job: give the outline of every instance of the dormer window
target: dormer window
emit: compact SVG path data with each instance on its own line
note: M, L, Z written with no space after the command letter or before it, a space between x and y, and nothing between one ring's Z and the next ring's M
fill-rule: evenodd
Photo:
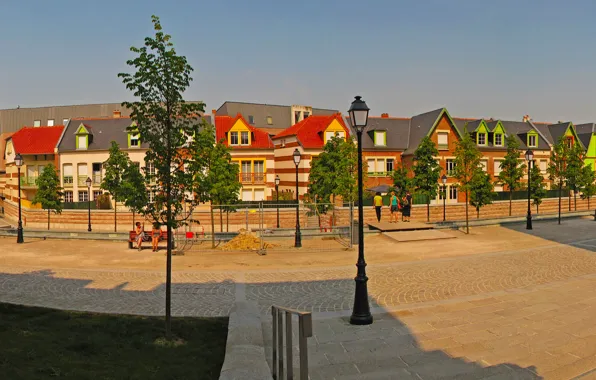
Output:
M529 135L528 136L528 147L537 147L537 136L533 134Z
M241 131L241 145L249 145L249 132L247 131Z
M574 142L572 137L567 137L566 141L567 143L567 147L571 149L573 146L573 142Z
M129 136L129 147L132 148L138 148L140 147L139 134L137 133L130 133Z
M503 146L503 135L500 133L494 135L494 145L497 146Z
M486 133L478 133L477 137L477 141L478 145L485 146L486 144Z
M239 145L239 139L238 132L236 131L232 131L234 132L230 132L230 145Z
M89 130L83 125L85 124L81 124L77 130L75 134L76 139L75 141L77 150L87 150L89 145L90 135Z
M267 116L267 123L268 125L272 125L273 123L272 116Z
M374 131L374 145L377 146L386 146L386 131Z

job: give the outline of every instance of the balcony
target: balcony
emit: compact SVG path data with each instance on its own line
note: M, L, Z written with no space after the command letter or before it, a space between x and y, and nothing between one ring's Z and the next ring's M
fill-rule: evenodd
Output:
M240 173L239 176L239 181L243 184L265 184L265 173L250 173L244 172L246 173Z
M101 185L102 181L102 175L99 173L95 174L93 174L92 177L93 185Z
M77 176L77 185L80 187L87 187L86 181L88 177L87 175L82 175L84 176Z
M36 187L36 181L38 177L36 176L29 176L27 177L21 177L21 179L20 181L21 187Z
M64 187L72 187L73 185L73 176L65 176L64 175L63 180Z
M386 172L369 172L367 173L368 177L390 177L392 172L388 171L384 171Z

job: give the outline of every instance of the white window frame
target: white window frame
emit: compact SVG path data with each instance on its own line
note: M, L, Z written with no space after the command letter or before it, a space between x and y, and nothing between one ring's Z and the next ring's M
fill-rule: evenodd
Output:
M78 202L88 202L89 200L89 195L88 190L79 190L78 193ZM81 200L82 199L84 200Z
M449 145L449 133L447 132L438 132L437 135L437 143L438 149L440 149L447 150ZM445 141L444 143L441 143L441 137L444 137Z
M249 131L241 131L240 134L240 145L244 145L245 146L250 144ZM246 142L244 142L244 137L246 137Z
M386 146L386 132L384 131L374 131L374 145L377 146Z
M448 176L452 177L454 174L453 172L455 169L456 164L455 159L446 159L446 164L445 169L446 167L447 176ZM451 169L450 167L451 165Z
M528 138L528 146L531 147L537 147L537 136L535 135L529 135Z
M133 148L139 148L140 146L140 137L139 133L133 134L132 132L130 135L130 147ZM133 141L135 141L135 144L133 144Z
M67 191L64 191L64 202L67 203L73 203L74 201L74 196L73 191L69 191L71 190Z
M479 133L478 134L478 145L482 146L486 146L487 144L487 134L483 132ZM481 139L482 136L483 142L480 141Z
M497 146L503 146L503 135L502 133L498 133L494 135L494 139L495 141L494 145ZM501 139L500 143L497 143L497 137L499 137Z
M230 132L230 145L237 146L235 145L239 145L240 137L238 131L234 131ZM234 137L236 138L236 142L234 142Z
M41 125L41 120L34 120L33 123L33 127L40 127Z
M55 120L53 119L48 119L47 126L49 127L53 127L54 125Z

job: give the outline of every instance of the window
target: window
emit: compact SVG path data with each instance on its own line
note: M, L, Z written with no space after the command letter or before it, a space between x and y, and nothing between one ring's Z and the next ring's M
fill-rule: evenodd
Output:
M503 135L499 133L494 135L495 142L494 143L495 146L503 146L503 138L502 140Z
M540 160L539 165L540 170L543 174L544 173L547 171L547 160Z
M88 136L86 135L78 135L77 138L77 143L78 141L77 148L77 149L82 150L88 149L87 148Z
M251 182L252 178L252 170L251 161L241 161L241 165L240 169L241 175L241 182L245 183L247 182Z
M238 136L238 132L230 132L230 145L238 145L239 143Z
M98 200L99 196L103 195L101 190L94 190L93 193L93 200Z
M309 112L304 112L303 115L303 119L307 119L310 115Z
M484 172L487 172L488 162L487 160L481 160L480 162L480 166Z
M54 119L48 119L47 126L54 126Z
M85 186L86 188L86 180L88 176L87 164L79 164L77 170L77 178L78 186Z
M78 201L81 202L88 202L89 200L89 195L87 190L83 190L85 191L79 191L78 194Z
M64 118L63 121L63 125L69 124L68 123L69 119L68 118Z
M478 133L478 145L486 145L486 133Z
M73 192L71 191L65 191L64 194L64 201L65 203L69 203L73 202Z
M325 132L325 143L329 141L334 135L334 132Z
M394 159L387 159L386 162L386 172L389 173L393 172L394 168Z
M155 200L155 191L147 191L147 196L149 203L153 203Z
M100 163L92 163L92 177L93 183L98 185L101 184L102 178L102 164Z
M385 159L377 159L376 162L375 172L380 174L384 173L385 169Z
M386 132L384 131L374 131L374 145L377 146L386 146Z
M249 132L247 131L241 131L241 145L249 145Z
M457 200L458 196L457 186L450 186L449 189L449 200Z
M272 117L271 116L267 116L266 121L267 119L267 124L270 125L274 124L273 123Z
M73 183L73 169L72 164L67 164L63 165L63 182L65 186L74 184Z
M264 168L264 161L260 160L256 161L254 161L254 182L257 183L264 183L264 175L265 177Z
M140 145L139 139L139 135L138 133L136 134L131 134L129 135L130 141L129 147L134 148L138 148Z
M300 120L300 111L295 111L294 116L294 122L295 124L299 122Z
M537 145L537 136L535 135L529 135L528 138L528 146L531 147L536 147Z
M455 167L455 160L451 159L447 159L446 162L446 168L447 174L448 176L452 176L456 173L454 173Z
M374 173L375 169L375 159L369 159L371 158L367 159L367 168L368 173Z
M567 144L568 148L572 148L573 146L573 138L571 137L567 137Z
M253 124L253 125L255 124L254 117L253 115L249 115L249 124Z
M440 132L442 133L438 133L438 149L444 149L442 150L448 149L448 133L444 133Z
M41 125L41 120L34 120L33 125L35 127L40 127Z
M498 176L501 171L501 161L499 160L494 160L494 176Z

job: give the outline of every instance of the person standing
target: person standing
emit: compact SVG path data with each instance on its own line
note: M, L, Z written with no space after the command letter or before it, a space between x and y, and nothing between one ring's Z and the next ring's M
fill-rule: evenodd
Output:
M140 222L136 222L136 229L135 227L136 237L137 247L140 252L142 249L142 242L144 238L144 224L143 222L142 226Z
M404 222L410 222L410 218L411 208L412 197L409 191L408 192L407 190L406 195L403 199L403 204L402 208L403 212Z
M161 234L161 230L160 226L157 222L153 224L153 228L151 233L152 239L152 244L153 252L157 252L158 251L158 247L159 241Z
M383 204L383 200L380 192L377 192L374 198L373 202L376 213L376 216L379 223L381 220L381 213Z
M390 213L391 211L390 218L390 223L398 223L398 219L399 211L398 213L399 205L399 200L397 196L396 197L395 192L391 191L390 204Z

